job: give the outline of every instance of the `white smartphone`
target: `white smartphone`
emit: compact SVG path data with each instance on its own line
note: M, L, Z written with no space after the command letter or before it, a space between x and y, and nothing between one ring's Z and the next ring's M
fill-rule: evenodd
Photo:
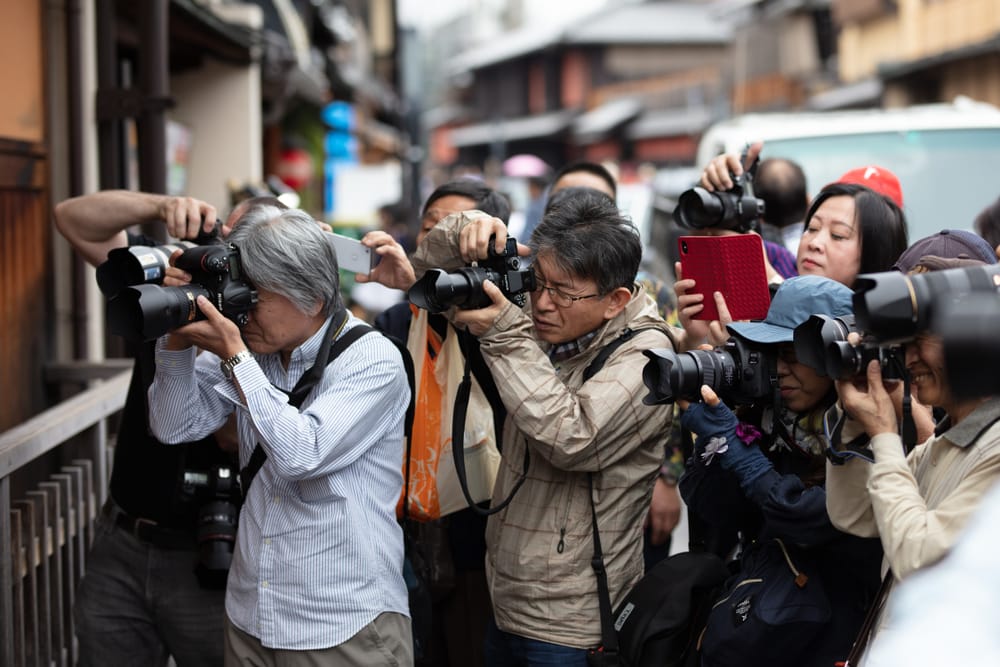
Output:
M356 273L369 274L375 265L375 255L369 247L363 245L359 240L340 234L332 233L333 243L336 251L339 268Z

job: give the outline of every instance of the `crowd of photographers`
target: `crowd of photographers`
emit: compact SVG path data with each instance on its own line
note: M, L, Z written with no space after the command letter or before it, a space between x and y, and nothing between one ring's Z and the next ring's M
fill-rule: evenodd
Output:
M727 571L698 622L699 646L688 665L892 664L893 612L906 579L946 558L1000 471L1000 401L982 360L991 359L983 313L996 312L997 254L979 235L947 230L909 245L899 183L885 169L864 166L825 186L804 206L790 165L770 161L769 199L806 212L773 218L775 243L761 244L772 298L763 321L732 322L724 295L696 293L694 280L676 270L676 327L664 321L662 303L637 282L643 247L614 202L614 182L598 164L566 172L580 175L552 191L540 222L522 244L507 235L504 198L479 183L453 182L434 192L412 257L388 233L372 232L363 241L381 260L362 280L409 291L410 302L382 315L377 332L350 313L340 296L336 253L326 237L328 228L268 197L242 202L217 226L214 207L189 199L109 191L62 202L56 209L56 225L86 260L98 266L113 331L134 340L137 363L117 447L108 501L75 609L82 664L618 665L617 635L629 614L610 616L655 561L642 556L671 531L683 495L692 521L692 548L725 561ZM451 514L438 531L405 531L415 448L438 447L443 413L488 424L500 453L490 501ZM758 169L759 144L743 156L719 156L681 199L675 217L692 234L727 235L759 232L767 207L747 185ZM420 558L445 558L451 569L447 595L417 604L410 568ZM136 223L161 222L176 239L199 239L200 245L160 246L126 230ZM720 319L698 319L706 298L713 298ZM465 382L450 384L443 378L465 364ZM668 464L683 451L683 473Z

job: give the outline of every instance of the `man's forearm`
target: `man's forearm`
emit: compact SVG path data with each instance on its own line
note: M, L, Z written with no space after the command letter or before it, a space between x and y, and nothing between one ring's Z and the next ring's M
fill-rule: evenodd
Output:
M165 195L160 195L120 190L113 190L90 194L66 200L57 205L54 212L56 226L62 234L87 261L94 265L105 261L109 249L127 246L126 228L134 224L160 220Z

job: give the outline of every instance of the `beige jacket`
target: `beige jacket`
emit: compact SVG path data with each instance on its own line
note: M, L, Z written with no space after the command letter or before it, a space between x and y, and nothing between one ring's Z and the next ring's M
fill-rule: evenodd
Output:
M508 412L502 446L503 455L493 496L495 504L506 497L523 473L525 448L531 454L526 480L506 509L490 517L487 529L487 575L498 628L524 637L581 648L594 647L601 641L596 579L591 565L593 550L588 472L594 473L594 496L613 607L643 574L642 529L670 430L672 405L646 406L641 401L647 393L641 374L646 362L642 349L671 347L670 328L659 318L655 302L638 287L623 312L603 326L581 354L554 366L547 356L548 344L535 340L530 316L510 303L479 342ZM447 219L433 229L413 260L419 274L433 265L452 270L457 264L436 264L432 261L457 256L457 236L467 214ZM625 328L650 328L623 344L590 381L583 383L583 372L595 356Z
M890 567L897 581L940 560L949 552L986 492L1000 477L1000 398L994 398L982 404L956 426L939 432L904 456L900 437L894 434L882 434L872 439L875 464L854 458L843 465L827 464L826 488L828 513L834 525L845 532L864 537L880 536L885 552L884 570ZM887 620L884 616L878 627L884 626ZM854 434L845 433L844 440Z

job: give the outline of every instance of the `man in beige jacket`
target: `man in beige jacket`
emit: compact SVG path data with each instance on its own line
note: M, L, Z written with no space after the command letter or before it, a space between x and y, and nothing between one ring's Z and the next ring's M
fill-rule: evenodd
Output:
M636 230L604 195L584 191L549 212L533 233L531 252L536 283L527 308L516 307L492 282L483 283L492 304L484 308L451 312L454 323L474 333L509 414L503 432L503 457L494 491L494 505L506 498L523 479L510 504L489 519L487 531L487 573L496 623L487 631L487 665L586 665L586 650L600 644L600 620L596 579L592 566L591 497L595 505L613 606L643 574L642 528L669 431L672 406L644 406L643 349L666 346L673 340L651 297L634 284L642 249ZM507 235L503 222L478 212L466 212L449 217L432 229L412 260L418 275L432 267L451 270L486 257L489 243L502 250ZM638 332L617 348L597 374L585 382L584 372L601 350L627 329Z

